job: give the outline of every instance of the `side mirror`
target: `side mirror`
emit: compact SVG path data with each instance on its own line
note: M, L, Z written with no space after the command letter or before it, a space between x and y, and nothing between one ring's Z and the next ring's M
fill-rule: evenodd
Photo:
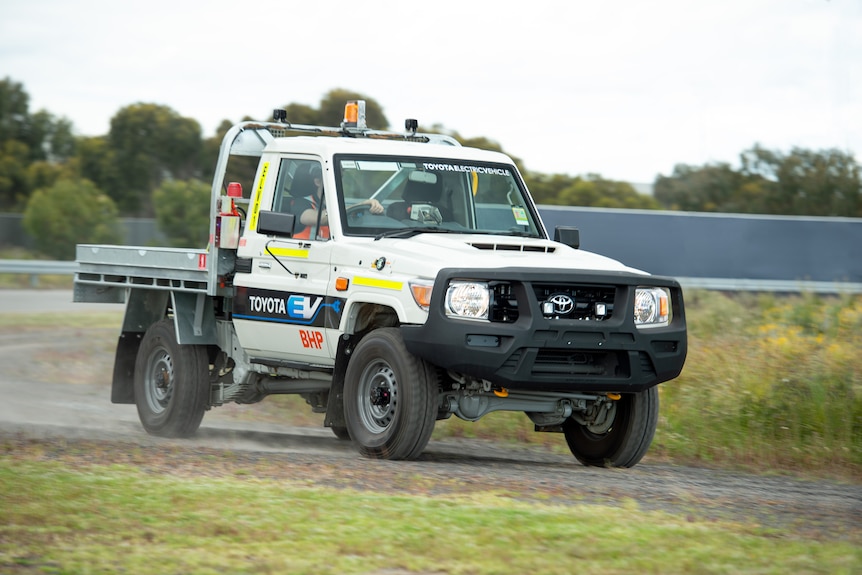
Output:
M579 249L580 244L579 229L574 227L564 226L558 226L555 228L554 241L567 245L575 249Z
M262 234L289 237L293 236L296 216L294 214L268 211L261 211L258 215L258 222L257 231Z

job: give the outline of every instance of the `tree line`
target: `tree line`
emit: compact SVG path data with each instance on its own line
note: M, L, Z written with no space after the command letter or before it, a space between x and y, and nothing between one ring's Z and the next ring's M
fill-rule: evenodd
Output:
M111 118L109 133L101 136L75 136L72 122L44 110L30 112L28 94L21 84L7 77L0 81L0 199L3 211L24 212L24 225L42 251L60 260L73 258L75 242L117 242L119 237L116 221L119 216L153 217L173 245L199 245L209 217L209 192L221 140L234 121L223 120L213 137L205 137L197 120L184 117L165 105L137 103L123 107ZM862 179L853 154L835 149L815 151L796 148L787 153L755 146L741 153L739 169L723 162L698 166L678 164L670 175L657 175L652 196L638 193L630 183L606 179L592 172L585 175L545 174L526 170L521 159L513 157L538 204L794 215L862 217ZM368 126L389 127L382 105L372 98L346 89L334 89L325 94L317 108L293 102L284 106L291 123L339 126L345 100L365 99ZM436 124L419 130L448 133L465 145L506 152L498 143L483 137L467 137ZM254 170L251 164L238 169Z

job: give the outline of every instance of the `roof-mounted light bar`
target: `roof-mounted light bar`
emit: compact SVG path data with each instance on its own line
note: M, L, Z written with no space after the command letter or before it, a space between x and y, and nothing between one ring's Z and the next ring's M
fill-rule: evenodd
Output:
M341 127L345 128L367 129L366 116L366 102L363 100L348 101L345 106L344 117Z
M241 130L269 130L272 137L281 137L290 132L302 132L330 136L362 137L372 139L405 140L417 142L430 142L448 145L461 146L455 138L442 134L423 134L417 133L418 123L417 119L406 119L405 124L405 133L400 133L383 130L375 130L367 127L366 114L366 102L362 100L353 100L346 103L344 114L344 119L339 127L331 127L295 124L288 121L286 109L273 109L273 124L254 122L243 122Z

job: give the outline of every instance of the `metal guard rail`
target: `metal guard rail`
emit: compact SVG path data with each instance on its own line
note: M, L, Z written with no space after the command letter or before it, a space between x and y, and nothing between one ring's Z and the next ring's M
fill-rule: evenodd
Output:
M729 291L754 291L788 293L858 294L862 292L862 283L806 281L802 280L764 280L721 278L681 278L676 278L684 288ZM73 275L80 270L77 262L64 261L0 259L0 274L21 274L31 276L31 283L35 286L39 275ZM117 287L135 287L133 284Z

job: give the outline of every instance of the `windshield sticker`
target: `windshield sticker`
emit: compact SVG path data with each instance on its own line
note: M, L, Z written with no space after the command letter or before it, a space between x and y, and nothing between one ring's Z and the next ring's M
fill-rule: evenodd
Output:
M484 174L504 176L511 176L511 172L507 169L484 166L472 166L434 163L424 162L423 166L425 170L440 171L465 172L474 172L480 174Z
M529 225L529 222L526 211L523 207L513 206L512 211L517 225L522 225L526 226Z
M398 171L399 167L397 162L393 161L389 162L379 161L356 161L356 169L361 170L383 171L394 172Z

